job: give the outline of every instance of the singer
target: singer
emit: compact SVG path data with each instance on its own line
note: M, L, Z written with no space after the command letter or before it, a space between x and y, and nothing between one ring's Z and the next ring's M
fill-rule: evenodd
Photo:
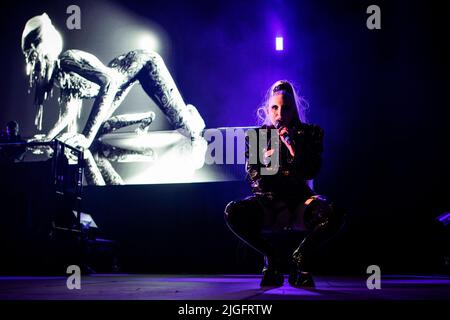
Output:
M321 158L323 147L323 131L319 126L306 123L305 114L307 103L296 91L291 83L281 79L270 86L262 105L257 111L262 123L258 130L264 129L268 136L266 148L259 153L265 158L272 156L274 152L279 152L279 167L276 175L262 175L260 168L267 165L266 159L259 159L255 165L249 161L252 150L258 150L249 146L251 139L246 139L246 163L247 179L251 186L253 194L242 200L230 202L225 209L225 219L228 226L240 239L264 256L264 266L261 287L283 285L284 277L281 270L284 261L281 248L277 247L267 235L274 232L285 230L303 230L306 234L295 251L289 256L290 272L288 282L295 287L315 287L310 268L310 257L312 252L339 229L342 220L327 200L314 192L312 179L316 177L321 166ZM270 148L270 134L277 134L281 141L278 148Z

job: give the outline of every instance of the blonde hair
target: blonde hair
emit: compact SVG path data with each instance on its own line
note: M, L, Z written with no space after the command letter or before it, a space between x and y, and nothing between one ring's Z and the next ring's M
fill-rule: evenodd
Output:
M257 110L257 119L258 125L271 125L270 120L267 115L267 110L270 98L275 95L280 94L286 95L291 97L294 101L296 108L296 118L294 121L303 123L307 122L306 116L306 112L309 108L309 103L302 96L298 94L294 86L291 81L285 80L279 80L270 86L266 93L263 101L260 106Z

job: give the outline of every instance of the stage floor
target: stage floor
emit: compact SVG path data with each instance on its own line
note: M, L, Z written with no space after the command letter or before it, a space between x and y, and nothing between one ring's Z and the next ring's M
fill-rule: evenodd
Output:
M299 289L290 287L286 280L285 285L279 288L263 289L259 288L260 275L142 275L120 274L98 274L81 277L81 290L71 290L67 289L65 277L44 277L4 276L0 277L0 300L444 300L450 300L450 276L412 276L392 275L382 277L381 290L367 290L365 278L345 277L316 276L316 289Z

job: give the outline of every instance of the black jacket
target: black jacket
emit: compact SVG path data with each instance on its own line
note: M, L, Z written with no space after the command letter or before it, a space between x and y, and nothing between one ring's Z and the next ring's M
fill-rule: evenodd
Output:
M309 180L316 177L320 169L322 161L323 141L323 129L316 125L313 125L301 123L296 127L289 129L291 142L295 150L295 157L292 157L288 149L280 139L279 144L279 166L275 167L270 164L265 164L262 156L265 150L259 151L257 147L261 138L268 143L264 143L266 151L271 149L271 130L274 126L262 126L256 130L256 138L249 138L249 133L247 133L246 140L246 166L247 178L254 194L269 193L289 195L294 195L305 190L306 185L305 180ZM261 169L270 167L274 167L273 175L266 175L262 174ZM256 142L256 146L252 144Z

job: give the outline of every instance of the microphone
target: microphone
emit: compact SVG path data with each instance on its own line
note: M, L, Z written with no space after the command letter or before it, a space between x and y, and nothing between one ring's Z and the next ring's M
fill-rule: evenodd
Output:
M282 135L282 136L288 145L292 145L290 135L289 137L288 133L284 132ZM276 121L275 124L274 123L276 129L278 129L284 126L282 124L280 121Z

